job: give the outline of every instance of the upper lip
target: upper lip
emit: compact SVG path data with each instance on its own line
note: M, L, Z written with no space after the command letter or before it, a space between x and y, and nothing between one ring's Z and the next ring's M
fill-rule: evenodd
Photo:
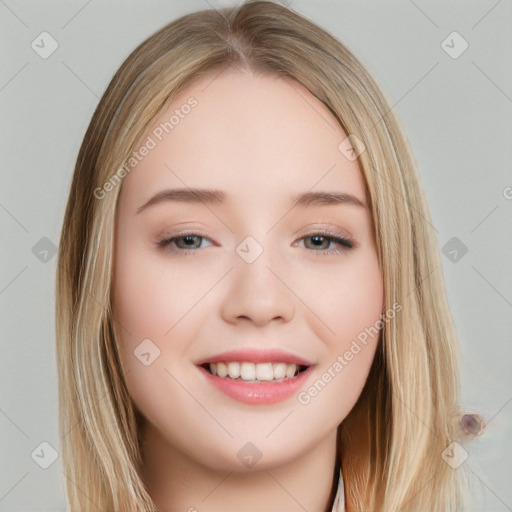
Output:
M232 350L216 354L205 358L195 364L199 366L207 363L228 362L234 361L241 362L263 363L268 362L294 364L305 366L311 366L313 363L301 357L281 349L256 349L247 348Z

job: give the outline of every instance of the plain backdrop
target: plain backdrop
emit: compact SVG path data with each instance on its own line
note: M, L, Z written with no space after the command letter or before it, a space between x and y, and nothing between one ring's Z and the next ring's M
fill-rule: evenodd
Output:
M512 511L512 374L510 370L512 349L512 67L512 2L508 0L451 1L403 0L370 1L352 0L293 0L290 7L318 23L351 48L375 76L401 120L416 155L440 247L448 295L461 345L462 363L460 405L481 412L488 423L483 434L468 445L473 482L483 490L481 511ZM42 468L59 454L59 435L57 425L57 374L54 343L54 305L55 253L77 151L96 105L118 66L139 43L178 16L200 9L233 4L227 0L161 1L30 1L0 0L0 35L2 46L0 73L1 134L1 164L0 215L2 255L0 273L1 341L0 374L0 511L66 511L64 483L60 457L46 469Z

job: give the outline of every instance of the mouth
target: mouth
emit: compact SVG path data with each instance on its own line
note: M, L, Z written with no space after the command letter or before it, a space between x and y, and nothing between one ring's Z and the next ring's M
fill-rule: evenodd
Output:
M219 361L215 362L207 362L199 365L207 371L210 375L229 380L255 384L266 382L277 383L287 381L295 378L300 374L308 369L309 365L303 365L294 363L276 362L259 362L257 363L245 361Z
M287 401L303 387L312 376L316 363L290 351L275 348L267 349L245 347L208 356L201 360L194 362L205 383L230 398L249 405L268 405Z
M268 405L286 401L296 394L305 385L312 375L314 366L303 365L296 363L274 362L222 361L204 363L196 365L203 377L205 382L218 391L236 401L251 405Z

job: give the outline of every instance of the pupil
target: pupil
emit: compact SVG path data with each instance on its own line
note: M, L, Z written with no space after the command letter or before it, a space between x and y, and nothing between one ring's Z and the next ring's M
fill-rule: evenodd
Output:
M322 245L325 237L321 236L315 236L311 237L312 240L314 245L317 246L317 247Z

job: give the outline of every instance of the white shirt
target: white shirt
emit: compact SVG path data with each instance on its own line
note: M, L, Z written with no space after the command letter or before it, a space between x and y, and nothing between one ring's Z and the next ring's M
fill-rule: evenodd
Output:
M345 503L344 488L344 484L341 471L340 472L338 486L336 495L334 501L333 505L332 512L345 512Z

